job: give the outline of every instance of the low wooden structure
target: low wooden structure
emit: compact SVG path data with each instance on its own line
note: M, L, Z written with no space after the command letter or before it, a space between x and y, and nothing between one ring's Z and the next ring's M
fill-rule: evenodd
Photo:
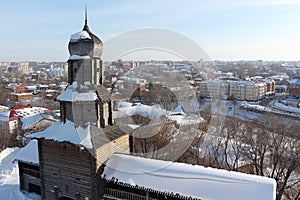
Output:
M19 152L17 157L16 160L18 161L19 171L20 185L20 189L29 192L33 192L39 194L41 194L41 189L40 168L38 154L38 145L36 140L32 140Z
M84 199L95 200L101 197L99 182L97 177L101 176L102 171L101 167L105 161L111 157L116 152L128 154L129 152L129 135L124 133L117 126L108 126L104 128L99 128L95 126L91 125L85 128L80 127L76 129L73 127L69 129L61 129L59 126L58 130L63 132L57 134L54 129L57 129L57 124L54 124L46 130L39 133L33 134L30 136L38 139L38 146L40 166L39 165L40 172L41 194L42 199L52 199L57 200L62 198L75 199ZM75 137L82 137L79 142L84 142L81 144L77 144L71 139ZM64 135L63 130L68 132L66 137L62 139L66 141L58 141L61 139L59 135ZM61 127L74 125L73 121L60 125ZM88 135L84 136L83 135L82 129L88 133ZM86 139L90 140L90 146L86 143ZM54 139L56 135L58 138Z
M27 192L33 192L39 194L41 194L40 179L40 175L39 166L34 164L30 164L20 161L18 162L19 168L20 187L21 190L29 191Z

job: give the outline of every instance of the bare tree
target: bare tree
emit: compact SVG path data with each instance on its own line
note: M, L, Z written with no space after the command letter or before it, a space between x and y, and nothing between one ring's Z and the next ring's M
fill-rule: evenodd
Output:
M205 133L194 142L189 150L191 152L195 152L193 158L199 161L193 161L193 164L200 164L205 166L216 167L236 171L241 171L267 177L274 178L277 183L277 200L288 199L298 200L300 196L300 142L299 137L295 133L299 132L300 125L296 123L292 125L290 121L283 120L279 115L265 114L260 121L265 125L260 123L242 120L237 118L227 118L222 128L215 128L216 132ZM199 127L205 131L208 128L204 124ZM186 153L185 156L191 156L191 154ZM182 160L192 161L187 158Z

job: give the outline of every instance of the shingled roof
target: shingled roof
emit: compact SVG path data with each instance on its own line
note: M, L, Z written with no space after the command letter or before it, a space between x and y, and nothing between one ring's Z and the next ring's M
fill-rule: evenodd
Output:
M101 102L110 102L111 100L111 96L108 90L102 85L92 85L95 87L96 93Z

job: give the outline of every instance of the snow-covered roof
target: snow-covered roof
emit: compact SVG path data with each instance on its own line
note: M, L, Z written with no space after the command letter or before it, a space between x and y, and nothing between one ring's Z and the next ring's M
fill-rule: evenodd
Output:
M80 126L76 127L74 123L75 122L68 121L68 120L64 123L59 121L54 123L49 127L45 130L40 132L28 135L28 137L33 138L41 138L58 141L61 142L69 142L73 144L80 145L81 145L89 149L92 149L93 147L91 139L90 129L90 125L88 125L84 128Z
M285 85L277 85L276 84L275 89L287 89L289 87Z
M130 116L139 115L146 118L150 118L153 122L160 122L161 118L162 117L166 115L166 110L162 109L159 105L148 106L148 105L141 104L137 104L133 106L132 106L131 102L130 104L119 102L120 104L124 106L125 107L120 107L117 109L121 112L115 112L113 113L117 115L114 117L123 117Z
M32 116L31 116L25 119L21 120L22 122L22 128L23 130L27 129L32 126L32 125L37 123L43 119L44 119L42 115L41 114L37 114Z
M178 106L168 114L173 115L185 115L185 114L181 106L182 105L178 105Z
M4 106L0 105L0 112L7 111L9 110L9 107Z
M32 93L14 93L14 95L18 96L22 96L33 95Z
M107 162L102 177L107 180L118 179L118 182L126 183L132 185L152 189L163 192L170 192L177 193L181 195L205 199L222 200L226 199L235 200L258 200L275 199L276 193L276 183L274 179L230 171L211 168L206 168L202 166L192 165L181 163L176 163L168 161L155 160L151 159L119 154L114 154Z
M39 107L33 107L31 108L26 108L16 109L15 111L15 115L20 117L27 118L34 115L41 113L43 113L49 111L47 108Z
M46 93L52 93L57 92L57 90L49 89L45 90Z
M48 88L50 86L48 85L36 84L36 87L39 88Z
M27 118L23 119L21 119L22 125L22 130L25 130L31 128L36 124L42 121L43 120L47 120L48 122L50 121L54 122L58 120L56 118L59 116L53 116L56 114L52 113L43 113L45 114L40 113L39 114L33 115Z
M252 81L247 81L242 80L238 81L229 81L230 84L243 85L241 86L245 85L243 86L250 85L254 85L256 84Z
M297 77L295 78L290 81L290 84L300 84L300 77Z
M267 79L269 78L265 79L264 80L265 83L271 83L275 81L272 79Z
M9 110L7 111L0 112L0 121L9 121L10 111Z
M27 90L36 90L36 86L26 86Z
M39 165L39 161L38 146L38 141L36 140L31 140L28 144L19 151L17 156L16 159L16 160L21 161L32 164Z
M96 93L95 90L89 89L89 87L88 83L86 83L83 85L76 82L73 82L73 84L68 86L65 91L62 92L57 98L57 100L62 101L72 102L77 101L94 101L98 98Z
M71 56L70 56L68 60L81 60L90 59L90 56L85 55L87 56L73 55Z
M88 32L83 30L83 31L78 32L71 35L70 40L74 40L85 39L91 39L91 38Z

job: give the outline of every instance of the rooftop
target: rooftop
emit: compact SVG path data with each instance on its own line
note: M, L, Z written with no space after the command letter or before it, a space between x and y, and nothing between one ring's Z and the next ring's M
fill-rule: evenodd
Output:
M31 140L28 144L19 151L17 156L16 159L16 160L24 162L30 164L39 165L39 159L38 148L38 144L37 140Z
M221 200L227 199L234 200L262 200L275 199L276 191L276 183L274 179L253 175L211 168L206 168L202 166L192 165L167 161L156 160L120 154L114 154L107 162L102 177L107 180L114 180L134 186L142 187L156 190L156 191L177 193L181 195L204 199Z

